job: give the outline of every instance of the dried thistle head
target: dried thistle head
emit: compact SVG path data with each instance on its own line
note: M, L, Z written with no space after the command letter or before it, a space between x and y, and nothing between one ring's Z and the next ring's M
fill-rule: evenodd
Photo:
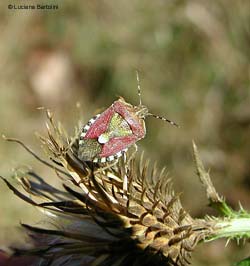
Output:
M118 164L104 168L101 164L81 161L78 157L78 131L74 138L68 138L60 126L55 125L52 115L48 112L49 123L48 128L48 137L39 137L49 153L51 162L42 160L46 165L56 172L63 184L63 189L59 189L49 184L34 172L30 171L18 178L26 192L32 195L32 199L19 191L6 180L7 185L21 198L43 210L47 214L54 217L54 228L39 228L24 224L34 242L34 247L25 250L15 249L15 255L35 256L34 265L87 265L91 266L132 265L187 265L191 252L199 241L206 236L209 229L204 221L193 219L183 208L178 197L171 188L171 183L164 170L158 171L156 165L151 166L148 160L125 157L121 158Z

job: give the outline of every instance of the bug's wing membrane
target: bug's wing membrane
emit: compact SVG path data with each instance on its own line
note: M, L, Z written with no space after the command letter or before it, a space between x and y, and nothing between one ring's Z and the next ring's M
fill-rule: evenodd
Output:
M109 123L111 119L114 114L114 110L113 106L110 106L107 110L102 113L91 126L87 132L85 136L85 139L95 139L99 137L102 133L106 131L109 125Z
M78 158L84 161L91 161L100 153L102 149L101 144L98 143L97 140L93 139L86 139L79 145L78 154Z
M132 135L128 136L122 137L115 137L110 140L110 141L103 145L102 151L99 156L102 157L107 157L111 155L114 155L123 150L127 148L136 142L138 139L136 136Z

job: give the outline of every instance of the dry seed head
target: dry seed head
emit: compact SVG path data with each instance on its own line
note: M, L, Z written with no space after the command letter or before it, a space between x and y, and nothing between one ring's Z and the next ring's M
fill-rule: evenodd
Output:
M63 185L64 189L59 189L52 186L35 173L31 171L27 172L24 178L19 178L24 190L34 196L34 200L20 192L7 181L5 181L11 190L21 198L31 204L36 206L57 217L56 228L48 229L23 225L31 234L34 241L34 249L16 250L16 254L37 256L37 263L52 263L49 265L89 265L93 266L132 265L187 265L190 255L197 242L207 235L209 229L205 222L193 219L183 208L178 197L173 191L169 180L164 171L159 172L154 165L151 169L149 162L142 159L139 163L136 159L129 160L122 158L118 164L104 170L97 164L82 162L77 158L78 140L74 141L72 145L68 146L71 141L59 130L50 115L49 122L48 137L43 139L52 159L52 163L41 160L47 166L55 170L62 180L66 180ZM125 176L127 181L124 190L124 180Z

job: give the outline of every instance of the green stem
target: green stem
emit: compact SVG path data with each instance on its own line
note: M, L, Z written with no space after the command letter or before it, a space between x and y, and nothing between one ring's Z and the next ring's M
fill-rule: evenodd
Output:
M210 206L218 211L223 215L227 216L228 217L232 217L234 215L234 211L225 203L227 202L222 201L220 202L212 202L211 201Z
M211 241L220 238L234 238L238 239L243 238L249 238L250 236L250 218L242 217L234 218L236 217L232 218L227 218L224 220L217 220L215 223L214 229L213 231L213 235L208 238L207 241Z

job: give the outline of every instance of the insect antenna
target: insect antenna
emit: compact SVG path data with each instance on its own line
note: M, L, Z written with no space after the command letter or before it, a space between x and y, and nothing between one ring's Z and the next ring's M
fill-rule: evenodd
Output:
M158 119L160 119L169 123L174 126L178 127L179 129L180 126L174 122L164 117L159 116L154 114L148 113L148 116L152 116Z
M138 94L139 100L139 106L143 105L142 104L141 91L141 89L139 75L138 71L136 70L137 85Z
M164 117L159 116L154 114L148 113L148 109L146 107L146 113L144 115L144 119L147 116L152 116L158 119L160 119L169 123L174 126L178 127L179 128L180 126L174 122ZM137 86L139 101L139 107L142 107L142 104L141 89L139 75L139 74L138 70L136 70Z

